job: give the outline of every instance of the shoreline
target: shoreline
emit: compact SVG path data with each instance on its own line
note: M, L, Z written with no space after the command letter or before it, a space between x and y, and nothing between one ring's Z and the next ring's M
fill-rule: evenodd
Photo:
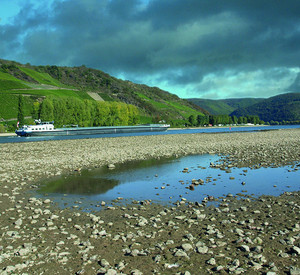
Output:
M300 201L299 192L287 193L279 197L263 196L253 201L246 197L239 200L234 197L225 197L221 208L206 207L202 202L192 203L183 201L180 205L168 207L163 205L143 203L136 205L105 207L105 210L93 213L85 213L75 209L59 209L49 199L43 200L30 197L28 190L36 188L36 182L43 179L92 168L135 160L165 157L178 157L186 155L212 153L229 155L228 161L223 166L250 167L261 167L286 165L300 160L300 129L244 133L199 134L105 138L99 139L47 141L17 144L0 144L1 157L0 164L0 228L0 274L15 273L43 273L72 274L82 271L92 274L111 272L130 274L140 274L137 269L144 274L160 273L169 274L184 272L208 274L215 271L239 273L256 272L287 272L299 268L299 262L295 261L300 254L299 241L300 229L298 217ZM278 231L287 232L282 235L275 235ZM283 238L291 241L279 242Z
M17 135L15 133L0 133L0 137L10 136Z

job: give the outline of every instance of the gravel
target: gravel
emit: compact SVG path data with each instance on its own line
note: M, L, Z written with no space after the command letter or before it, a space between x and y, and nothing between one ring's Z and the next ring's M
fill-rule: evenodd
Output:
M177 274L209 274L215 272L241 274L299 274L300 232L299 214L300 210L300 192L286 192L279 197L265 196L256 199L232 196L224 197L224 206L219 208L201 203L194 203L183 200L175 206L168 206L145 202L123 206L109 207L102 203L104 210L91 213L81 212L77 209L60 209L49 199L42 200L31 196L29 191L36 188L39 182L44 179L102 166L108 166L112 168L117 164L135 160L212 153L227 156L211 166L220 169L229 169L233 167L243 167L247 169L265 167L274 167L291 164L300 160L300 129L246 133L198 134L71 140L10 144L0 144L0 274Z

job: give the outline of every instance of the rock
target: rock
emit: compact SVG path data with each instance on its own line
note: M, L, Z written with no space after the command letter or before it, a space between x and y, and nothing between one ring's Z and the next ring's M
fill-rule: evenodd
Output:
M243 246L240 246L240 250L244 252L250 252L250 250L249 246L245 245L241 245Z
M174 256L177 257L184 257L189 258L186 252L181 249L179 249L175 252Z
M214 258L210 258L206 263L210 265L216 265L216 260Z
M181 246L183 250L187 252L193 250L193 246L191 244L187 243L183 244L181 245L183 246Z
M300 255L300 248L296 246L293 246L292 248L292 252L298 254L296 255Z
M140 217L140 218L137 225L141 227L142 227L148 224L148 222L146 218L142 217Z
M131 270L130 273L132 275L143 275L143 273L137 269L133 269L135 270Z
M206 218L206 214L197 214L197 219L198 219L202 220Z
M300 268L292 266L291 266L289 271L290 275L300 275Z
M161 255L157 255L154 257L154 261L157 263L159 263L161 260L162 256Z
M197 248L197 252L201 254L205 254L208 253L208 249L209 250L207 246L203 246L203 247L198 246Z
M232 265L236 267L240 266L240 262L239 259L235 259L232 263Z
M136 257L140 254L140 251L137 249L133 249L130 253L131 256Z
M179 220L183 220L187 217L185 216L175 216L175 219Z
M17 226L21 226L23 222L21 218L18 219L18 220L13 223Z
M244 236L244 231L238 228L235 228L234 231L236 233L240 236Z
M115 275L119 273L115 270L113 269L108 269L105 274L108 275Z
M220 265L220 266L215 267L214 266L213 271L219 272L224 269L224 267Z
M109 164L106 166L110 169L115 169L115 165L113 164Z
M263 242L263 240L259 237L257 237L252 241L257 244L262 244Z
M110 266L109 262L105 259L101 259L100 261L100 265L103 267L107 267Z

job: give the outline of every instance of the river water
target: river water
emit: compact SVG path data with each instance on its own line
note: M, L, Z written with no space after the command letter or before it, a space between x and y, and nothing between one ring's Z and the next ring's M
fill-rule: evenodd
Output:
M32 142L39 141L56 140L76 139L99 138L115 137L134 136L160 135L177 134L183 134L206 133L221 133L228 132L226 133L235 132L244 132L263 131L270 130L287 129L291 129L300 128L300 125L277 125L275 126L244 126L222 127L213 127L201 128L179 129L170 129L165 132L155 132L133 133L107 134L91 135L54 136L34 137L19 137L16 135L10 136L0 137L0 143Z
M150 200L164 204L175 203L183 198L195 202L201 202L206 196L223 197L230 193L234 195L245 196L278 195L286 191L300 191L300 179L299 175L300 163L296 163L292 166L288 166L276 168L261 168L257 169L245 168L232 168L228 171L210 167L211 162L217 163L221 156L214 155L193 155L179 158L143 161L117 165L115 169L111 170L107 168L88 170L69 176L63 176L42 184L35 196L44 198L49 197L55 201L60 207L77 207L86 210L94 210L101 209L101 202L103 201L110 206L116 198L120 198L117 203L130 203L134 201ZM188 189L194 179L204 181L203 185L196 185L193 190Z

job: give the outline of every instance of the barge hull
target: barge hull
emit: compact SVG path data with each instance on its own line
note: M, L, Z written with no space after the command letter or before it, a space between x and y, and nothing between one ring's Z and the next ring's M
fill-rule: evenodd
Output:
M165 126L163 125L148 125L140 126L120 126L112 127L114 126L100 127L85 127L71 128L67 128L55 129L51 131L40 131L28 132L16 131L17 135L24 136L54 136L77 135L81 135L104 134L110 134L127 133L150 132L166 131L170 125Z

